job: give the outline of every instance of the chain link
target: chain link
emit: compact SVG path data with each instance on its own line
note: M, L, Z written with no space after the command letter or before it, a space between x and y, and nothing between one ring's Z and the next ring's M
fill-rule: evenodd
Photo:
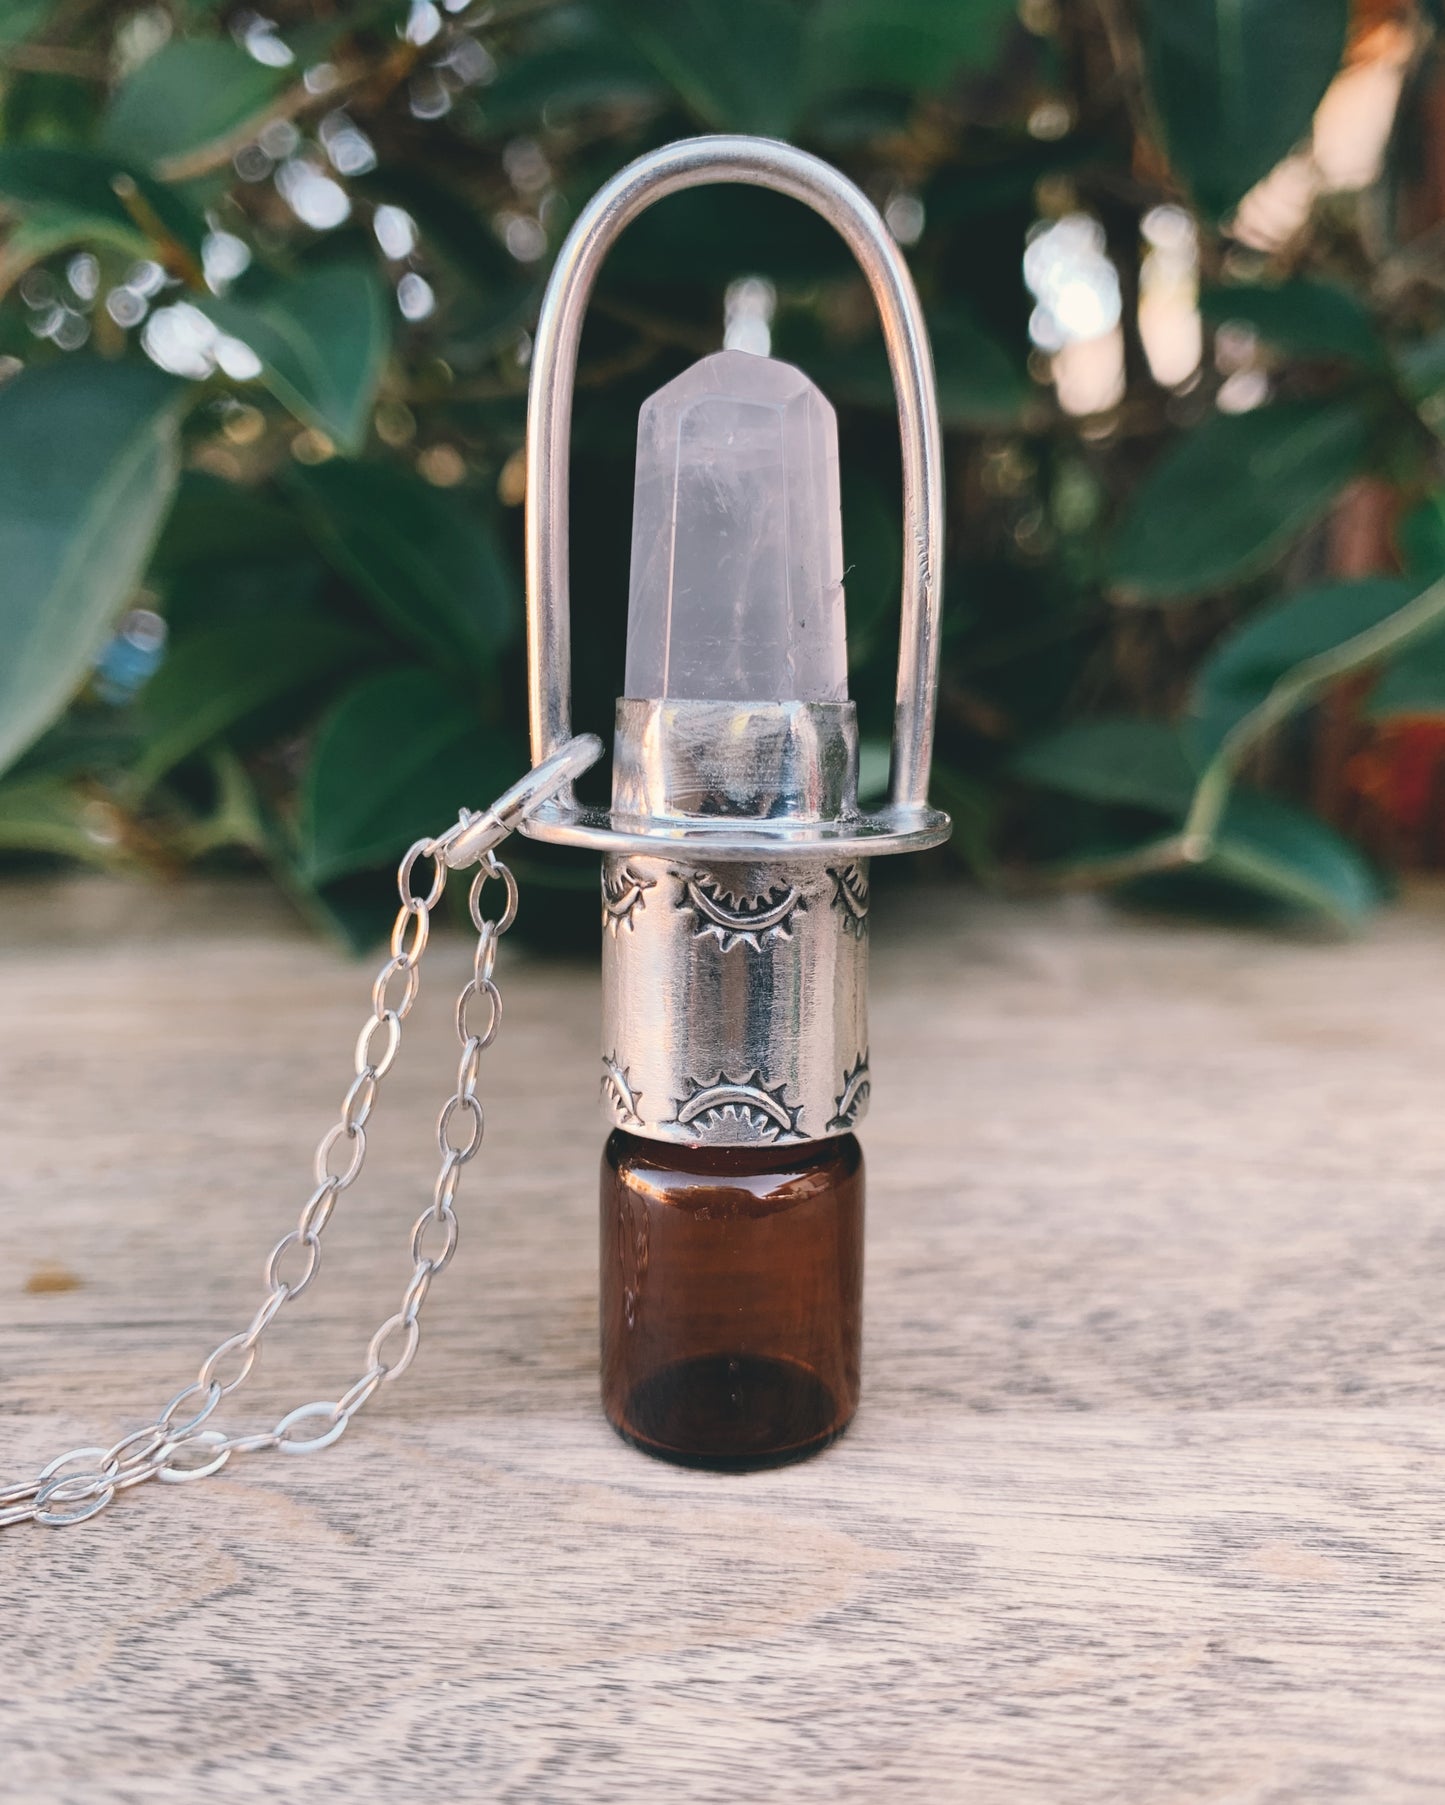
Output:
M498 941L516 918L516 880L492 849L514 822L487 816L464 815L447 835L415 842L397 868L399 902L387 959L371 988L372 1010L355 1043L354 1073L337 1120L320 1139L314 1161L314 1186L293 1229L278 1240L263 1264L265 1295L246 1328L224 1338L202 1360L195 1380L176 1394L151 1424L130 1431L108 1447L81 1446L51 1460L32 1481L0 1489L0 1528L29 1520L55 1527L82 1522L102 1511L120 1492L151 1479L183 1484L218 1473L234 1454L278 1450L289 1455L314 1452L331 1445L378 1390L404 1373L419 1349L421 1313L433 1280L450 1264L459 1238L455 1202L461 1169L480 1152L486 1122L477 1087L480 1061L501 1026L502 1000L492 976ZM368 1345L363 1372L336 1400L301 1404L268 1430L238 1436L209 1425L214 1410L244 1384L256 1363L264 1335L283 1308L307 1290L321 1266L322 1237L340 1195L360 1176L366 1153L366 1131L380 1088L398 1056L404 1021L418 995L419 967L451 865L479 858L469 894L469 912L478 937L472 975L458 997L455 1019L461 1052L455 1089L441 1107L436 1128L441 1161L431 1202L411 1227L410 1250L413 1267L398 1310L381 1324ZM504 906L495 920L483 913L483 893L493 880L503 885ZM574 771L538 771L533 802ZM431 882L422 896L412 890L413 873L424 860L431 863ZM463 834L468 838L461 857L450 857Z

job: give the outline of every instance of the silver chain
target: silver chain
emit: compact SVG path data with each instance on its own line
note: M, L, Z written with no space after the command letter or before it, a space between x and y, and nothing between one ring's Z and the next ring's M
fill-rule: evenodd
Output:
M481 1060L501 1026L502 998L493 976L499 941L515 920L518 886L492 849L530 809L595 756L585 735L534 771L482 815L464 815L446 835L413 843L397 870L400 904L391 933L390 949L371 989L371 1010L355 1043L354 1070L336 1121L321 1138L314 1158L314 1186L293 1229L276 1242L263 1265L265 1295L246 1327L222 1340L203 1358L194 1380L177 1393L154 1419L108 1446L80 1446L54 1458L31 1481L0 1489L0 1528L31 1520L56 1528L84 1521L98 1514L122 1492L154 1478L166 1483L186 1483L218 1473L233 1455L268 1450L304 1455L331 1446L382 1385L398 1380L414 1359L420 1339L420 1315L433 1281L450 1263L457 1247L458 1221L454 1207L462 1170L481 1150L486 1120L477 1088ZM437 1116L439 1167L430 1204L414 1222L409 1240L413 1269L398 1309L374 1332L360 1376L335 1400L305 1403L289 1411L270 1429L238 1435L207 1425L220 1404L242 1386L255 1365L265 1333L280 1312L308 1288L319 1270L322 1237L339 1198L360 1176L366 1153L366 1131L379 1091L400 1049L402 1025L416 1000L433 914L443 895L449 869L477 863L468 908L478 936L471 974L456 1000L455 1025L461 1048L456 1084ZM504 885L504 908L495 920L482 914L483 891L494 879ZM421 897L412 892L413 871L425 859L433 866L430 887Z

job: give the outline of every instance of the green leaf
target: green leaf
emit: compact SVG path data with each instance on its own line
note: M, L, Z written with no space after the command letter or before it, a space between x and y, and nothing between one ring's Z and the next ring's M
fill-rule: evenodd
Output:
M976 878L987 879L996 867L993 842L998 816L998 796L992 788L977 778L940 764L933 768L931 792L934 802L945 809L952 819L951 852Z
M326 434L344 453L355 455L364 445L390 342L390 308L381 284L369 264L337 263L321 266L270 288L257 300L208 299L199 304L218 327L249 345L263 365L263 380L282 403L299 418Z
M11 63L0 101L0 141L13 144L87 144L92 140L105 96L100 84L57 73L13 67L32 59L9 56L0 47L0 64ZM54 52L48 46L37 60L43 63Z
M1280 723L1343 677L1380 662L1439 630L1445 615L1445 578L1414 594L1407 585L1404 600L1385 591L1358 590L1340 606L1342 626L1352 608L1364 622L1355 633L1288 667L1266 688L1255 704L1226 727L1201 775L1183 832L1190 838L1207 839L1215 834L1224 815L1231 785L1247 754ZM1393 600L1401 602L1370 620L1372 610ZM1260 630L1267 640L1273 629L1267 626Z
M43 774L50 777L100 776L109 779L121 774L135 754L139 742L130 711L103 704L71 707L31 744L11 768L6 779L7 784Z
M1395 356L1408 392L1415 400L1433 394L1445 385L1445 330L1410 343L1399 350Z
M83 680L142 571L173 494L178 474L179 385L147 365L71 360L20 373L0 393L0 568L6 575L0 599L0 769L5 768L42 731Z
M129 74L114 93L102 125L101 144L110 151L142 167L151 168L223 140L266 113L279 93L296 79L294 70L263 65L227 37L170 40Z
M781 136L789 133L796 114L799 94L801 39L800 14L788 0L731 0L723 7L714 0L610 0L609 11L626 35L701 122L712 127Z
M1181 817L1194 792L1197 774L1179 733L1167 724L1133 718L1111 717L1074 724L1033 743L1014 760L1013 773L1028 782L1098 804L1148 809L1170 817Z
M1254 704L1226 725L1201 775L1182 831L1186 839L1203 843L1215 837L1225 816L1233 781L1248 754L1278 725L1343 677L1378 663L1438 630L1445 617L1445 578L1418 592L1400 596L1349 585L1354 594L1337 603L1342 627L1353 617L1364 622L1355 633L1289 666L1267 686ZM1292 611L1283 628L1262 626L1261 679L1268 675L1269 642L1277 630L1281 638L1292 629L1305 642L1301 611ZM1371 620L1370 615L1391 600L1400 602ZM1221 701L1221 712L1229 712L1230 702ZM1248 656L1240 661L1247 671Z
M204 220L179 193L157 182L116 157L68 147L28 145L0 145L0 196L31 213L43 212L53 223L61 214L72 219L75 237L92 235L125 248L138 239L163 248L174 242L198 259L206 228Z
M882 803L887 798L891 761L891 746L886 739L863 739L859 746L857 794L860 802L869 806Z
M1238 791L1232 798L1208 858L1199 869L1203 874L1228 880L1296 908L1323 915L1344 928L1354 928L1381 902L1384 893L1375 870L1356 848L1318 818L1273 797L1252 791Z
M638 106L658 99L663 85L648 62L615 36L594 35L577 42L550 46L505 62L482 98L483 125L491 136L536 126L544 114L552 126L574 113L592 107Z
M10 227L0 248L0 296L7 292L29 268L60 251L78 243L105 242L137 258L150 254L150 241L136 227L115 225L58 207L38 207Z
M7 0L0 17L0 53L24 42L39 31L55 8L56 0Z
M213 785L213 799L208 813L192 819L174 833L178 851L188 859L198 859L221 848L243 847L268 860L275 857L274 837L255 786L240 758L226 745L213 746L206 758Z
M142 791L183 759L255 712L281 698L309 691L376 649L374 640L338 621L279 602L212 622L178 640L138 700L146 738L132 776Z
M1149 0L1143 21L1147 84L1170 160L1205 211L1221 217L1308 134L1315 110L1343 57L1350 0Z
M385 941L396 914L396 888L377 870L357 872L322 885L313 885L283 852L272 851L272 869L279 882L286 888L305 917L349 954L357 959Z
M310 546L298 517L263 489L232 482L202 471L189 470L182 474L175 501L152 558L151 575L163 581L194 566L210 566L211 570L232 568L239 563L264 563L286 561Z
M1401 385L1426 425L1440 437L1445 437L1445 331L1410 344L1396 353L1396 359Z
M62 778L53 774L37 774L0 783L0 849L13 852L48 853L105 865L115 863L114 843L93 831L93 820L86 797Z
M1275 285L1247 284L1206 289L1200 295L1200 312L1207 323L1240 322L1279 348L1303 357L1342 358L1374 369L1385 366L1386 353L1367 308L1350 291L1330 283L1296 279Z
M809 13L804 52L807 90L814 100L848 90L875 89L933 92L947 86L960 70L987 68L995 59L1005 27L1018 15L1015 0L827 0Z
M626 282L659 286L668 297L660 305L674 306L678 285L685 283L701 287L731 280L740 269L767 274L782 284L808 285L856 275L856 266L838 234L812 209L775 191L734 183L719 183L671 194L645 210L622 236L603 271L604 293Z
M1067 875L1112 881L1187 877L1221 880L1296 908L1323 914L1342 925L1353 925L1379 900L1380 888L1372 869L1355 848L1319 820L1276 799L1253 791L1236 791L1223 799L1221 817L1207 834L1192 837L1193 857L1186 856L1190 828L1163 840L1157 835L1129 851L1081 861ZM1181 736L1166 724L1116 718L1071 726L1028 749L1014 764L1015 774L1054 790L1105 806L1149 809L1178 824L1197 793L1195 771Z
M1017 421L1035 394L1021 359L1011 354L969 314L957 306L944 313L934 312L929 317L929 331L936 362L936 383L941 419L949 427L995 426Z
M842 479L842 515L847 524L844 578L847 621L846 643L849 666L866 684L890 665L897 643L897 616L902 558L902 529L897 498L872 471L848 469ZM892 695L892 674L889 668L885 682L888 695ZM887 744L883 741L885 788Z
M151 578L162 590L160 608L168 625L172 648L186 638L222 621L242 618L273 603L294 612L297 617L316 613L318 593L330 574L307 539L295 557L273 557L264 543L257 545L254 558L244 553L230 558L189 563L163 576L153 562Z
M298 469L287 479L317 547L328 561L371 600L379 619L443 669L491 670L497 650L511 637L516 620L512 581L490 524L476 500L432 486L405 467L334 461L306 470Z
M1404 716L1445 716L1445 633L1437 632L1413 646L1387 666L1368 698L1366 712L1370 719L1380 720Z
M1286 402L1238 415L1214 414L1173 447L1135 490L1113 542L1109 573L1114 584L1134 597L1154 601L1177 600L1224 586L1267 568L1296 534L1323 512L1335 494L1366 462L1369 428L1362 409L1345 400Z
M1198 673L1189 704L1188 743L1202 762L1212 758L1232 731L1261 705L1286 675L1296 667L1339 648L1397 613L1417 595L1419 586L1403 578L1375 577L1310 588L1250 617L1218 643Z
M1400 521L1396 531L1396 540L1404 567L1411 574L1430 582L1445 574L1445 493L1436 493L1426 498Z
M1016 423L1035 392L1022 366L963 309L956 306L945 313L931 312L927 322L934 355L940 416L944 426L964 428L993 427ZM894 412L896 403L882 340L871 336L867 341L842 353L806 354L799 358L826 394L839 401ZM782 335L774 355L787 356L786 335Z
M312 885L398 858L411 842L454 821L461 807L477 807L516 778L516 753L502 734L486 729L463 699L430 671L414 667L367 679L342 698L319 729L303 787L300 855L302 875Z

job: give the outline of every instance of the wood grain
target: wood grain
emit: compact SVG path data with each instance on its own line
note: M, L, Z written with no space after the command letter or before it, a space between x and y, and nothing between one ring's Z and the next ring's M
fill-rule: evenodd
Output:
M1445 1068L1445 893L1420 892L1356 945L1131 920L1088 902L1005 907L954 893L883 899L875 958L865 1405L847 1438L807 1466L737 1479L657 1466L613 1438L595 1403L595 972L506 954L507 1019L490 1068L488 1148L462 1190L462 1251L431 1297L418 1363L324 1456L253 1458L198 1486L142 1488L87 1528L0 1536L5 1668L0 1694L0 1797L29 1802L312 1801L967 1801L969 1805L1436 1805L1445 1795L1445 1271L1441 1075ZM62 1447L113 1435L159 1405L258 1296L260 1255L300 1206L312 1146L341 1093L368 978L298 932L264 892L200 887L156 895L90 881L7 890L0 958L0 1382L4 1467L25 1473ZM451 1072L447 1005L468 953L441 940L375 1126L366 1178L337 1210L321 1276L226 1423L268 1422L290 1402L337 1395L406 1276L405 1230L427 1190L434 1106Z

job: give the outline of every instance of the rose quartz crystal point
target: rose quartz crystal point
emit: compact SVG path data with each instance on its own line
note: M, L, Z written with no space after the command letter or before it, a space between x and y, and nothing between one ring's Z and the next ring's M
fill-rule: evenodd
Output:
M639 417L625 688L627 697L767 702L844 700L847 694L841 521L836 417L833 408L806 375L780 361L730 349L704 358L648 399Z

